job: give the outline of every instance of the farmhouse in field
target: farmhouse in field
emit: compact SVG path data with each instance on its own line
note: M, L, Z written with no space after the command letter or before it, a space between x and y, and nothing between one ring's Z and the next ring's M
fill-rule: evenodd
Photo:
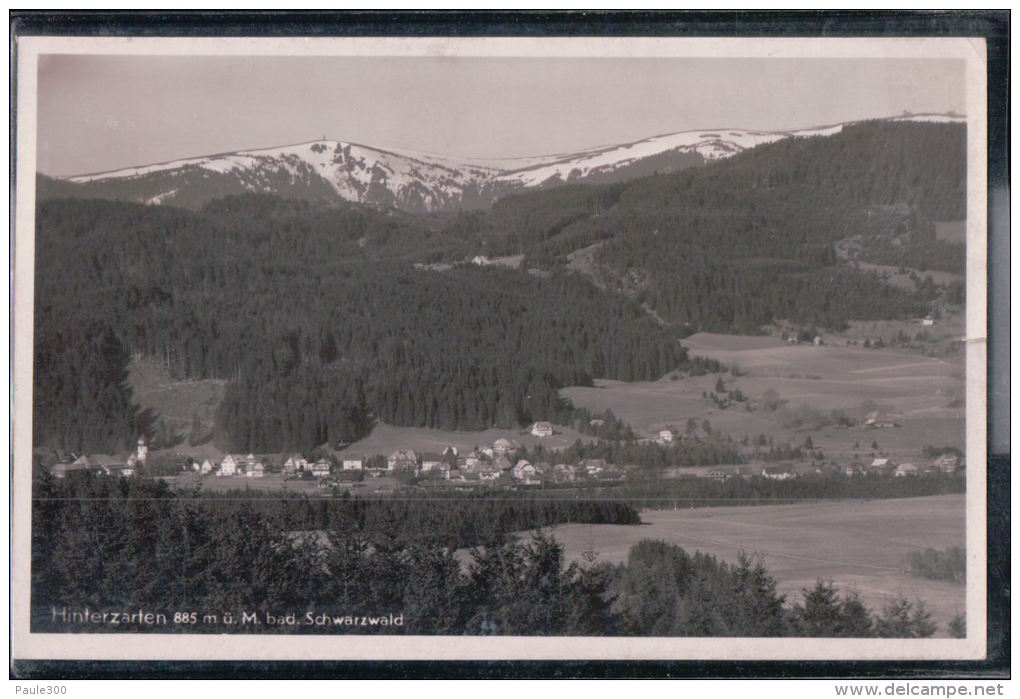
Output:
M531 434L540 438L551 437L553 434L553 426L548 422L536 422L531 429Z

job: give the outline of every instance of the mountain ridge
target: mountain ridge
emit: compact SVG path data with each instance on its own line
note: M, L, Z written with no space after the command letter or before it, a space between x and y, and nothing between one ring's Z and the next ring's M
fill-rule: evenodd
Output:
M322 139L287 145L212 154L52 179L49 190L54 196L77 196L122 199L150 204L169 204L195 208L220 195L259 191L306 199L333 199L393 207L413 212L486 208L502 196L526 190L575 183L607 183L660 172L675 171L726 158L749 149L784 139L834 135L857 121L793 130L761 130L721 127L674 132L626 143L604 145L553 155L506 158L470 158L441 155L407 149L382 148L348 141ZM920 114L868 121L961 121L965 118L947 114Z

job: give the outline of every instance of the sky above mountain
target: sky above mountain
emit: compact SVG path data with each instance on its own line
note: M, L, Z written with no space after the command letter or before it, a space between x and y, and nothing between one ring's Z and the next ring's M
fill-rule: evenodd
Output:
M435 57L147 56L44 55L39 62L38 170L48 175L65 176L182 158L329 138L387 148L416 150L458 157L507 158L571 152L600 145L635 141L659 134L724 126L767 130L800 128L912 112L965 112L964 63L950 59L524 58Z

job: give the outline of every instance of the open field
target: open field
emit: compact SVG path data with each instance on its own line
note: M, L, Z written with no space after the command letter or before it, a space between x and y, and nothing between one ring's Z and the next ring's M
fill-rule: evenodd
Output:
M930 338L953 342L964 336L966 332L964 314L960 313L948 314L930 326L924 326L916 321L892 320L850 321L848 328L839 334L839 338L852 338L861 342L865 338L873 339L880 337L887 343L901 332L912 338L919 332L927 333Z
M594 439L569 428L554 424L554 435L547 438L535 437L524 430L489 429L482 431L449 431L424 428L398 427L381 423L376 425L369 435L341 451L341 454L369 455L379 454L388 455L400 448L409 448L419 452L432 452L441 453L447 446L452 446L463 452L478 447L489 445L501 437L513 440L529 448L539 443L548 448L564 448L579 439L590 441Z
M831 579L841 590L853 585L867 605L877 612L888 598L901 594L909 599L920 598L927 603L940 627L937 635L946 636L945 624L957 613L965 610L965 586L917 577L903 571L904 557L912 551L965 545L965 496L960 495L869 501L810 502L804 504L642 511L643 526L566 524L551 531L565 549L566 561L581 561L581 553L590 547L599 553L598 561L625 562L630 546L642 539L659 539L680 545L689 552L700 550L732 563L740 550L764 554L767 568L777 579L780 592L788 594L788 601L799 600L801 588L813 586L818 578Z
M561 392L578 406L600 411L608 408L640 432L651 433L669 426L682 429L688 419L709 420L712 428L740 439L745 435L765 434L780 442L802 443L807 436L828 456L851 455L856 451L864 458L872 452L870 445L877 441L879 450L902 458L917 458L923 445L965 447L964 405L954 401L964 395L963 354L949 359L929 358L911 350L865 349L861 346L786 344L776 338L732 336L700 333L683 340L693 355L712 357L731 367L738 365L743 376L722 375L727 391L736 388L757 402L770 388L778 393L784 409L770 411L761 406L750 412L739 402L722 410L701 395L713 391L718 375L629 383L597 379L594 387L568 387ZM790 414L807 408L825 415L836 409L863 423L865 401L872 401L885 419L900 424L901 428L871 429L859 425L851 428L795 426Z
M129 381L132 387L132 399L143 408L149 408L178 430L187 431L190 427L193 417L197 415L206 425L212 425L215 412L225 392L226 380L204 380L184 381L174 380L167 371L151 361L135 359L129 363Z

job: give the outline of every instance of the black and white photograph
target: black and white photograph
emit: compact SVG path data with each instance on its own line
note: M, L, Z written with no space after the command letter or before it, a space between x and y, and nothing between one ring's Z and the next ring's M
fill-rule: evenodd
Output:
M986 227L984 42L964 39L572 39L23 37L19 46L14 316L13 647L27 657L119 659L978 659L985 656Z

